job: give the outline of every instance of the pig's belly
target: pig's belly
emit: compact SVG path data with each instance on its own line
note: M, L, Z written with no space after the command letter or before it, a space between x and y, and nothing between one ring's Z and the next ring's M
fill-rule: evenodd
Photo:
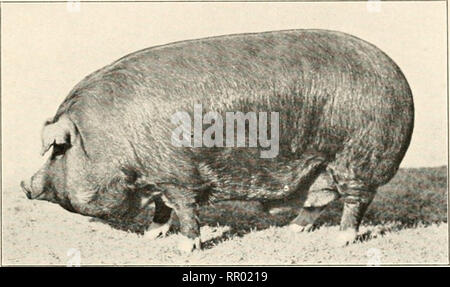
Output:
M198 169L202 178L211 189L211 200L215 201L235 199L240 200L254 200L265 201L282 199L302 190L307 189L327 162L323 156L316 154L304 154L295 159L285 158L262 159L244 151L235 150L231 151L223 152L216 156L201 160L198 165Z

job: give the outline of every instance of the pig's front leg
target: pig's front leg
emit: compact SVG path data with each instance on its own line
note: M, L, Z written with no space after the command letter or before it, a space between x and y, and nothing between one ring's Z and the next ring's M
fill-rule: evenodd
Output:
M190 252L196 249L201 249L200 230L197 207L197 205L194 192L182 187L172 185L167 187L166 191L163 192L162 199L168 207L172 208L178 218L180 226L180 231L183 236L178 245L179 250L183 252Z

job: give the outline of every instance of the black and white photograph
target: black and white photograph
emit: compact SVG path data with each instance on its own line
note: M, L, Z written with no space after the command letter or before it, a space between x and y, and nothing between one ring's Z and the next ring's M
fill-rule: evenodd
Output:
M1 218L1 266L358 266L449 265L448 220L448 1L369 1L244 2L84 1L1 1L1 150L2 165ZM213 284L216 275L200 278L190 273L186 280ZM255 274L260 282L268 277L263 272Z

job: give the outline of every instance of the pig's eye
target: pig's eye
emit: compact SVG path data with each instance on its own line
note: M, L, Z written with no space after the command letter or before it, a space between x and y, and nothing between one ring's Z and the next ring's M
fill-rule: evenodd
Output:
M64 154L68 147L68 145L64 144L54 144L53 147L52 158L56 158L57 156L64 155Z

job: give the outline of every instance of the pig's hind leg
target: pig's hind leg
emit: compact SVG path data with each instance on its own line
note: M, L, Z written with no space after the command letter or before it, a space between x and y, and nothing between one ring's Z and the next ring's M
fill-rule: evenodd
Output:
M363 217L368 207L372 201L376 193L376 189L372 188L366 188L359 186L354 187L346 186L344 183L341 188L341 192L343 193L344 203L343 213L341 218L340 227L340 233L337 239L336 244L342 246L344 246L354 242L357 237L358 230Z
M328 168L336 182L336 186L344 204L340 225L340 231L339 233L332 242L339 246L344 246L352 243L356 240L360 224L367 209L374 197L376 192L376 186L371 183L370 179L363 180L357 177L352 167L355 169L353 165L336 165Z
M331 202L339 198L339 195L330 174L325 171L320 174L310 187L305 201L297 217L290 223L289 228L294 231L298 232L307 231L312 231L314 227L314 223Z

